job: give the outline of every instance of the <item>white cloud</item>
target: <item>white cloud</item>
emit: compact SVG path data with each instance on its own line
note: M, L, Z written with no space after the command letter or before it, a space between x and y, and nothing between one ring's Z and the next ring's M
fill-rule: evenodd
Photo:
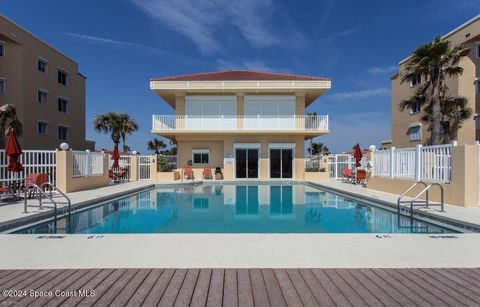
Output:
M375 96L386 96L390 94L389 88L383 87L382 88L370 89L356 91L337 93L332 94L326 97L327 99L327 97L332 100L339 100L352 99L367 98Z
M344 30L343 30L325 37L320 40L320 45L323 45L328 44L338 39L339 38L355 33L361 30L361 28L357 27L356 27L348 29Z
M138 8L156 21L163 24L180 33L194 43L202 53L209 54L220 50L224 47L222 40L218 38L219 33L232 27L237 30L249 44L256 47L271 46L281 43L281 39L267 27L267 19L273 14L274 8L273 3L269 0L246 0L242 1L208 0L201 1L193 0L130 0Z
M227 60L219 59L215 62L217 62L217 68L221 70L240 69L256 70L263 71L280 71L277 69L275 69L266 63L262 61L258 60L237 60L235 61L231 60Z
M394 73L398 70L398 67L394 65L390 66L384 67L373 67L368 70L368 74L369 73L373 75L378 75Z

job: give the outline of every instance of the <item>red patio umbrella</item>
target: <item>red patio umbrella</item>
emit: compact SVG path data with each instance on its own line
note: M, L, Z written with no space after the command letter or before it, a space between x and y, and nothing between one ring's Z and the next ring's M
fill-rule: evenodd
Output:
M354 157L356 162L355 165L357 168L361 166L360 160L361 162L362 156L363 156L362 151L359 144L357 143L354 148Z
M8 137L7 144L5 150L5 154L9 156L9 163L7 167L7 170L11 172L20 172L24 169L23 165L19 162L19 158L22 153L22 150L15 135L15 133L13 129L11 129L9 134Z
M118 168L119 166L119 160L120 156L118 148L118 144L115 144L114 149L112 155L113 161L112 168Z

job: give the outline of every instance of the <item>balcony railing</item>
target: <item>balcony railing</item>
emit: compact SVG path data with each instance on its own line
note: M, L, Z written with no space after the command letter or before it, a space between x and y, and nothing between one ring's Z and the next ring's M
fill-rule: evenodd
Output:
M229 115L207 116L181 115L153 115L153 131L264 131L274 130L313 131L328 131L328 115L271 115Z

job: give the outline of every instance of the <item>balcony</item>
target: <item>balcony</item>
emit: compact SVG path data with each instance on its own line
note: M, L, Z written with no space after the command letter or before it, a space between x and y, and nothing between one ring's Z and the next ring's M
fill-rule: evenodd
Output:
M328 133L328 115L271 115L227 115L205 116L183 115L153 115L153 125L152 132L162 135L171 135L185 133L203 133L207 132L220 133L241 133L262 132L283 133L287 132L291 134L320 135Z

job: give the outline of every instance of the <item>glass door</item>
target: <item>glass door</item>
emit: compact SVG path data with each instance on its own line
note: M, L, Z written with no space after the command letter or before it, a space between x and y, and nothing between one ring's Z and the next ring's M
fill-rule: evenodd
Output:
M258 179L258 169L259 163L258 159L259 159L258 149L257 148L253 149L235 149L236 169L236 178L254 179Z
M289 179L293 178L293 149L270 149L270 178L282 178Z

